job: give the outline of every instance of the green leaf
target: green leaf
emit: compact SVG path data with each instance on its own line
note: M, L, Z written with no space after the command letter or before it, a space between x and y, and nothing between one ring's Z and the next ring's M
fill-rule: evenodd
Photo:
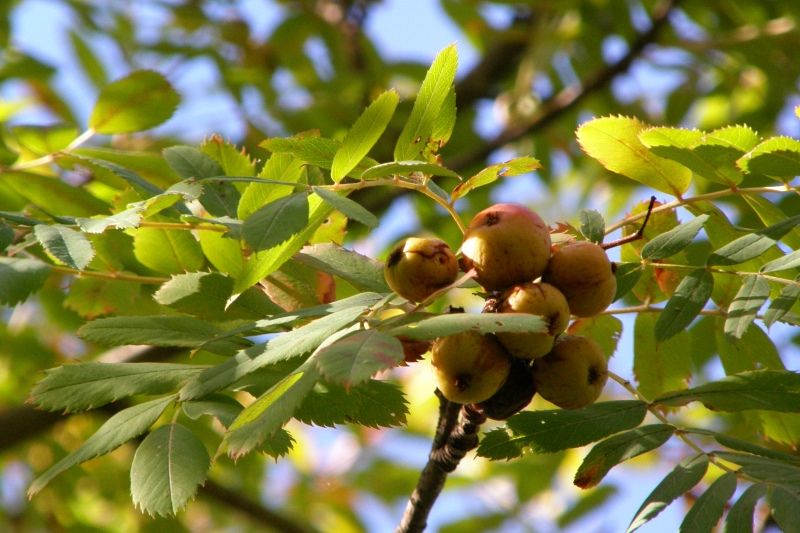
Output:
M134 253L137 259L144 265L154 271L165 274L175 274L200 270L204 263L204 257L200 245L188 231L154 228L140 228L134 234Z
M213 266L222 273L226 274L235 279L239 277L243 272L245 260L241 244L239 240L230 238L218 232L208 231L199 231L199 241L204 255Z
M163 150L163 156L173 170L184 180L202 180L203 191L199 201L212 216L223 216L236 217L240 196L239 192L232 183L217 181L208 178L224 176L225 172L218 162L197 148L189 146L174 146Z
M751 324L739 340L724 333L724 318L716 317L714 321L714 340L719 359L725 371L729 375L762 368L776 370L783 370L784 366L777 348L771 338L757 325Z
M800 412L800 374L788 371L766 370L755 370L728 376L720 380L689 389L665 394L655 399L652 403L670 406L682 406L694 401L701 401L708 409L722 411L739 411L751 409L786 412Z
M686 192L691 180L691 171L681 164L659 157L645 147L639 139L639 134L649 126L634 118L622 117L604 117L591 120L579 126L576 135L580 146L587 154L597 160L608 170L621 174L652 188L678 197Z
M766 273L771 272L793 269L799 267L800 267L800 250L796 250L782 257L769 262L762 267L761 271Z
M37 126L27 125L15 126L11 128L11 132L18 144L36 156L42 156L64 150L78 136L78 130L73 126L56 124L48 126Z
M145 208L145 204L141 203L110 216L105 217L77 218L75 220L83 232L94 234L100 234L110 227L121 229L129 229L138 227L142 218L142 213Z
M203 416L211 416L217 419L223 426L227 428L239 414L243 408L241 404L231 397L219 394L210 395L208 399L202 400L183 402L181 406L185 414L190 418L194 420L198 419Z
M297 370L280 381L241 412L231 425L228 432L225 436L225 441L228 445L230 455L235 458L244 455L262 443L277 431L289 420L315 384L319 377L317 370L310 364L304 364Z
M728 308L727 318L724 325L724 333L740 340L764 303L770 296L770 286L768 281L761 277L754 275L744 277L744 282Z
M411 160L413 161L395 161L376 165L365 170L359 179L368 180L394 175L407 176L413 173L419 173L437 176L450 177L460 179L460 176L455 172L447 168L437 164L423 161Z
M423 81L416 99L411 113L397 141L394 152L394 160L418 160L432 138L438 117L442 110L455 79L458 60L456 45L450 45L441 51L434 60Z
M360 290L385 293L390 291L384 279L383 264L373 259L335 244L317 244L305 247L294 257L297 261L316 270L340 277Z
M510 442L520 453L528 449L533 453L550 453L570 448L580 447L621 431L637 427L642 421L647 411L647 406L643 402L635 400L626 400L596 403L580 409L570 410L543 410L520 412L507 420L507 430L501 431L507 438L500 438L499 433L488 441L482 440L477 451L477 455L492 459L509 458L506 451Z
M581 317L574 320L568 327L567 333L571 335L576 335L589 337L596 341L601 348L606 359L610 359L616 352L622 334L623 326L622 321L615 316L608 314L599 314L592 317Z
M800 174L800 142L792 137L771 137L759 144L737 161L737 165L745 172L771 176L784 177L788 179Z
M292 331L284 333L266 342L250 347L228 360L205 371L186 385L181 391L181 401L198 398L227 386L259 368L295 357L315 349L332 335L353 323L366 309L367 305L354 305L340 310Z
M631 291L635 287L642 275L643 268L641 263L631 262L627 263L617 263L615 271L615 275L617 284L617 289L614 297L614 301L621 299Z
M307 193L301 192L282 197L262 207L245 220L242 229L243 238L253 250L257 251L270 249L284 242L304 229L309 221L309 206Z
M61 225L51 225L39 224L34 227L34 233L38 241L48 253L64 264L74 269L83 270L91 261L94 255L94 251L90 242L82 233Z
M404 359L403 347L398 339L375 330L363 330L348 335L320 349L315 356L317 367L324 378L335 383L341 384L347 387L365 382L379 371L399 365Z
M258 449L258 451L276 459L287 455L293 447L295 441L289 432L284 429L279 429L264 441Z
M189 317L179 316L120 316L98 319L87 323L78 330L78 335L87 340L113 346L120 346L130 344L144 344L156 346L175 346L192 348L202 346L211 351L222 353L230 353L250 344L246 339L227 339L214 341L214 337L221 333L220 329L208 322Z
M0 303L13 306L27 299L31 293L38 291L44 284L50 272L50 268L44 263L37 260L6 257L0 257Z
M370 228L376 227L379 222L376 216L356 202L344 196L320 187L312 187L313 192L320 196L323 200L339 211L350 219L355 220L365 225Z
M689 344L689 335L684 329L672 337L662 342L656 342L654 332L657 321L655 314L645 313L640 313L635 317L633 346L634 354L633 370L639 385L639 389L644 396L650 398L670 390L680 389L685 387L692 374L692 366L691 353L684 348Z
M121 411L110 418L90 437L76 450L56 463L34 480L28 489L28 496L32 497L39 492L55 477L71 467L93 458L109 453L128 441L144 433L161 415L168 405L174 401L174 396L165 397L133 406Z
M89 126L99 133L106 134L115 134L141 131L157 126L171 117L180 101L180 97L162 75L153 71L139 70L102 88L89 120Z
M753 193L748 194L741 194L741 196L750 206L765 226L771 226L781 222L787 218L787 214L779 207L768 198L761 194ZM795 250L800 249L800 227L795 227L782 237L782 241L786 243L789 247Z
M338 141L314 136L297 136L290 138L271 138L263 141L258 145L274 153L290 154L304 162L321 168L330 169L336 153L341 145ZM347 176L356 178L367 169L378 164L375 160L365 156Z
M713 431L701 429L694 429L690 428L685 432L702 435L710 436L721 445L733 450L790 463L794 463L800 466L800 458L796 455L765 447L752 442L743 440L721 433Z
M336 183L342 180L363 159L378 140L388 125L399 101L399 97L394 89L383 93L371 103L356 121L343 140L341 146L334 157L331 168L331 178Z
M190 430L179 424L174 423L160 427L148 435L139 446L132 461L130 474L132 500L137 507L150 515L174 515L184 507L188 501L195 496L198 486L205 481L210 464L210 458L203 443Z
M774 486L782 486L794 491L800 490L800 466L797 462L787 463L781 460L757 456L746 453L719 451L714 451L715 455L721 459L741 466L738 473L743 476L760 481L766 482Z
M753 524L755 507L759 499L763 497L766 493L766 486L758 483L747 488L730 508L727 515L722 531L724 533L753 533Z
M541 316L516 313L497 313L487 314L457 313L455 314L438 315L390 329L386 333L393 336L402 336L414 340L430 340L466 331L473 331L481 333L514 332L523 332L534 333L546 331L546 323Z
M457 185L452 192L451 196L453 201L464 196L470 191L482 186L490 184L501 178L516 176L534 171L542 168L539 160L531 157L519 157L505 162L491 165L485 168L465 181Z
M633 532L654 518L676 499L686 493L699 483L705 474L709 464L708 458L704 453L682 460L656 487L648 496L639 508L627 529L628 533Z
M348 388L329 383L317 383L296 411L294 417L303 423L331 427L337 424L357 424L368 427L393 427L404 423L409 408L400 387L392 383L375 380L371 380L362 385Z
M193 272L184 274L174 275L154 293L153 298L161 304L189 314L211 318L218 318L223 315L233 287L233 280L216 272Z
M768 497L771 513L781 530L785 532L797 531L800 526L800 496L798 496L797 491L790 491L780 487L771 487Z
M277 185L274 181L289 184L298 184L305 174L303 161L285 153L275 153L269 158L259 173L259 177L264 179L265 183L250 182L241 197L238 207L238 218L243 220L265 205L281 197L289 195L293 192L293 187Z
M101 88L108 83L107 74L105 68L102 63L96 56L89 45L77 31L69 31L69 37L73 55L79 62L84 75L87 77L96 88Z
M777 224L753 233L749 233L736 239L713 252L708 260L707 265L735 265L756 258L768 250L785 234L800 224L800 215L784 220Z
M584 489L597 485L613 467L622 462L657 448L666 442L675 433L675 427L664 424L654 424L633 429L606 439L594 446L584 459L575 476L574 484Z
M0 223L0 252L4 251L14 240L15 236L15 233L12 227L4 223Z
M580 229L582 235L588 240L595 243L602 243L605 235L605 223L603 217L598 211L594 210L583 209L580 213L581 226Z
M778 297L773 300L768 309L764 315L764 323L769 327L788 313L800 297L800 285L786 285L781 291ZM800 275L793 281L800 282Z
M669 258L689 246L709 218L709 215L703 214L691 220L657 236L644 245L641 252L641 257L648 260Z
M150 395L163 394L171 391L190 378L198 374L207 367L181 364L155 363L108 363L88 362L67 365L47 370L43 379L36 384L30 394L29 402L42 409L70 412L93 409L129 396L141 394Z
M682 331L689 325L704 307L711 295L713 289L714 279L710 272L702 269L698 269L691 272L682 279L655 324L655 337L658 342L662 342Z
M702 531L712 531L720 520L724 512L726 503L734 494L737 482L735 473L728 472L716 479L709 487L694 503L682 521L679 532L684 533L694 533Z

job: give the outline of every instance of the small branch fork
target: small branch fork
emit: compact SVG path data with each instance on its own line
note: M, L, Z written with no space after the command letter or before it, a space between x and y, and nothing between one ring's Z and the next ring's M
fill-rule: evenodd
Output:
M626 244L643 238L644 232L654 207L656 196L651 196L648 208L641 226L634 234L606 243L599 245L605 250Z
M462 458L478 445L478 431L481 425L486 419L485 415L470 405L463 405L446 400L440 391L435 390L440 402L439 419L428 460L420 475L415 489L410 497L404 513L395 533L419 533L424 531L430 511L444 485L447 475L455 470Z

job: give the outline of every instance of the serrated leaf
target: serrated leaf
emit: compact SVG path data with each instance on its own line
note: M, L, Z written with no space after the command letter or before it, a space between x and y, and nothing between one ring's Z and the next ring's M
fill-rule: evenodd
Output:
M605 234L605 222L602 216L598 211L594 210L583 209L580 213L580 217L581 225L580 230L582 235L588 240L595 243L600 243L603 241Z
M777 224L753 233L749 233L736 239L713 252L707 261L707 265L735 265L756 258L765 252L777 242L785 234L800 224L800 215L784 220Z
M649 398L664 393L665 391L679 389L685 387L692 374L692 366L691 353L684 348L689 344L689 337L687 331L681 331L674 336L662 342L656 342L654 332L656 321L655 315L647 313L640 313L635 317L633 346L634 354L633 368L640 390L644 396Z
M377 292L390 292L385 282L382 263L368 257L334 244L317 244L305 247L294 257L297 261L316 270L340 277L347 281L359 290Z
M689 325L704 307L712 294L714 279L710 272L702 269L698 269L691 272L682 279L656 322L654 331L656 340L662 342L682 331Z
M491 165L485 168L465 181L457 185L453 190L451 196L453 201L464 196L470 191L482 186L490 184L501 178L516 176L537 170L541 168L541 163L536 159L532 157L519 157L505 162Z
M764 323L769 327L788 313L800 297L800 285L797 284L793 285L786 285L781 291L778 297L773 300L768 309L764 315ZM800 275L794 281L800 284Z
M90 437L76 450L56 463L34 480L28 489L28 496L31 497L40 491L54 478L65 470L90 459L109 453L128 441L144 433L161 415L168 405L174 401L174 397L161 398L133 406L123 410L111 417Z
M180 97L162 75L154 71L140 70L130 74L105 86L100 92L89 119L89 126L99 133L106 134L115 134L141 131L157 126L171 117L180 101Z
M674 434L675 430L673 426L665 424L654 424L637 428L608 438L595 445L586 456L579 467L574 480L574 484L584 489L597 485L613 467L622 462L657 448L663 444Z
M50 272L50 268L39 260L4 257L0 257L0 303L13 306L27 299L31 293L38 291L44 284Z
M522 439L516 438L507 427L502 427L491 430L482 437L476 453L479 456L492 460L507 460L523 456L525 445Z
M409 409L401 388L392 383L374 380L370 380L364 384L348 388L328 383L317 383L294 414L295 418L303 423L331 427L337 424L353 423L368 427L391 427L403 424Z
M97 319L87 323L78 330L78 335L87 340L113 346L120 346L130 344L144 344L156 346L174 346L192 348L202 346L207 350L222 353L230 353L249 345L248 340L231 338L219 340L213 338L222 332L219 328L208 322L189 317L179 316L121 316Z
M123 398L139 394L151 395L162 394L169 392L207 367L181 364L155 363L108 363L88 362L67 365L47 370L44 378L35 385L30 394L29 402L42 409L56 411L73 412L95 408Z
M350 219L360 222L370 228L376 227L379 222L376 216L356 202L336 193L320 187L312 187L313 192L320 196L323 200L339 211Z
M755 507L759 499L763 497L766 493L766 486L759 484L755 484L747 488L730 508L727 514L722 533L752 533L753 529L754 515Z
M306 363L294 372L280 381L243 410L230 426L225 438L231 456L240 457L258 446L283 426L293 415L319 378L319 374L312 364Z
M299 356L316 348L334 334L353 323L366 309L366 305L354 305L337 311L297 329L277 336L264 343L258 344L240 352L230 359L205 371L186 385L181 391L181 401L198 398L227 386L254 371L265 366Z
M67 266L82 271L91 261L94 255L94 251L90 242L82 233L61 225L51 225L39 224L34 227L34 233L38 241L48 253Z
M179 230L169 230L158 228L140 228L134 234L134 253L137 259L145 266L157 272L165 274L175 274L200 270L204 262L204 257L200 246L190 232Z
M142 213L145 208L145 204L138 204L113 215L105 217L76 218L76 222L82 230L87 233L96 234L102 233L110 227L121 229L129 229L138 227L142 217Z
M694 503L682 521L679 531L683 533L693 533L701 531L712 531L724 513L726 503L734 494L737 482L735 473L728 472L716 479L709 487Z
M670 257L681 251L690 245L700 230L709 218L709 215L703 214L691 220L657 236L644 245L641 252L642 259L662 259Z
M182 180L202 180L202 193L199 199L201 203L212 216L223 216L236 217L240 196L239 192L233 184L207 178L220 177L226 173L217 161L197 148L190 146L174 146L163 150L163 156L169 165Z
M375 330L365 330L350 334L323 348L316 352L315 359L317 367L324 378L335 383L341 384L347 387L365 382L379 371L397 366L404 361L403 347L398 339Z
M580 146L587 154L600 162L606 169L628 177L645 185L672 195L679 196L686 192L691 180L691 171L681 164L659 157L646 148L639 139L639 134L649 126L636 119L625 117L604 117L591 120L579 126L576 135Z
M412 340L430 340L466 331L473 331L481 333L514 332L527 332L532 333L545 332L547 328L546 321L540 316L517 313L497 313L487 314L457 313L424 318L416 322L405 324L391 329L385 332L395 337L402 336Z
M437 164L423 161L411 160L413 161L395 161L376 165L365 170L359 178L363 180L370 180L393 175L407 176L413 173L420 173L435 176L439 176L450 177L460 179L460 176L455 172L447 168Z
M532 453L550 453L570 448L583 446L619 432L636 427L642 422L647 411L647 405L637 400L626 400L596 403L580 409L568 410L542 410L521 412L508 419L507 424L506 439L501 439L498 433L489 442L481 441L477 451L479 456L496 459L496 446L501 452L501 457L508 458L506 449L512 442L514 448L522 452L529 448Z
M770 286L768 281L761 277L753 275L745 277L744 282L729 306L723 332L737 339L741 339L747 329L764 303L770 296Z
M593 317L582 317L576 319L568 326L567 333L571 335L577 335L589 337L595 340L601 348L606 359L610 359L615 353L623 330L623 325L621 320L615 316L607 314L600 314Z
M333 159L331 169L331 178L336 184L353 170L379 139L389 123L399 101L399 97L396 91L390 90L383 93L371 103L359 117L343 139L341 147L337 151Z
M759 144L737 161L737 165L745 172L780 177L791 178L800 174L800 142L792 137L771 137Z
M614 297L615 302L626 295L635 287L642 275L643 267L641 263L630 262L628 263L619 263L616 265L615 274L617 285L616 293Z
M800 250L796 250L782 257L769 262L762 267L761 271L766 273L792 269L800 267Z
M307 193L303 192L286 196L270 203L258 210L245 220L242 229L243 238L254 251L266 250L283 243L306 227L309 221L309 205Z
M800 374L788 371L766 370L755 370L728 376L720 380L689 389L665 394L655 399L652 403L670 406L682 406L694 401L701 401L708 409L722 411L739 411L751 409L759 409L784 412L800 412Z
M175 423L160 427L148 435L139 446L134 456L131 466L131 492L133 503L144 512L150 515L174 515L184 507L188 501L195 496L198 486L205 481L210 464L210 459L203 442L188 429L181 425Z
M458 60L456 45L450 45L437 54L422 83L409 118L399 136L394 151L394 160L418 160L428 144L432 139L438 116L442 110L455 79Z
M782 531L787 532L797 531L800 526L800 496L798 496L797 491L792 492L781 487L771 487L768 497L771 514Z

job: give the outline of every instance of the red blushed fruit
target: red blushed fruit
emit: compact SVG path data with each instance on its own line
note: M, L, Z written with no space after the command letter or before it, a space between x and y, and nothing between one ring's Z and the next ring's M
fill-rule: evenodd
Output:
M439 239L431 238L419 238L411 237L397 244L390 254L384 266L384 274L387 284L394 292L412 302L421 302L439 290L449 285L455 281L458 274L458 263L455 256L448 245Z
M531 281L541 276L545 269L549 260L551 243L549 229L542 219L536 213L521 205L507 203L494 205L478 213L469 224L461 248L463 257L462 266L465 270L475 268L477 282L490 291L503 290L516 284Z

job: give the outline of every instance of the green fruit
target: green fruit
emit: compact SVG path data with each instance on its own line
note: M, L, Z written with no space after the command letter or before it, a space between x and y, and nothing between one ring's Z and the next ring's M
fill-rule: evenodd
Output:
M541 280L558 288L566 298L571 314L581 317L589 317L597 315L608 307L612 302L616 293L616 280L611 263L602 247L589 241L579 241L559 247L553 254Z
M557 339L551 352L543 357L535 359L533 363L534 384L539 395L561 408L572 409L583 407L593 403L600 395L608 377L607 361L599 345L591 338L567 335Z
M504 420L517 413L529 404L536 392L532 371L528 361L512 357L509 375L505 382L497 392L488 399L475 405L488 417L495 420Z
M399 295L413 302L421 302L437 291L451 284L456 280L458 273L458 261L450 248L444 241L434 238L419 238L411 237L395 245L384 266L384 277L390 288Z
M439 389L448 400L459 403L477 403L488 399L498 391L508 377L511 364L511 359L496 339L491 336L470 331L460 333L437 339L431 349L431 362L435 370Z
M531 359L545 355L551 350L556 336L564 332L568 326L570 315L570 311L567 301L562 293L552 285L545 283L528 283L513 286L503 295L498 312L525 313L542 316L547 322L547 331L539 333L498 333L497 337L506 349L517 358Z
M506 289L516 284L532 281L541 276L547 265L550 254L551 239L547 226L537 214L523 206L515 204L496 204L478 213L469 224L461 248L464 269L476 269L476 280L486 289L492 291Z

